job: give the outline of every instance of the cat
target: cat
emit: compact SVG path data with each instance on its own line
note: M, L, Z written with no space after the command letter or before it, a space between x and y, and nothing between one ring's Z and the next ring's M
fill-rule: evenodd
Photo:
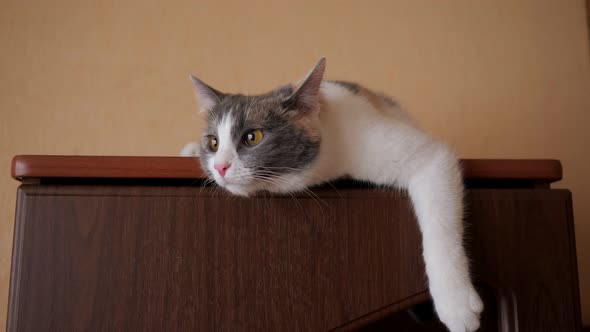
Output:
M208 177L233 194L247 196L262 191L277 193L294 192L344 176L381 185L407 189L410 196L423 238L423 251L429 287L437 314L451 332L476 331L479 327L483 304L470 279L467 259L463 246L463 183L458 159L449 147L421 130L393 99L374 92L356 83L323 80L326 61L323 57L301 82L285 85L265 94L253 96L223 93L209 86L195 76L191 75L197 98L209 124L201 141L187 144L181 154L187 156L200 156L202 167Z

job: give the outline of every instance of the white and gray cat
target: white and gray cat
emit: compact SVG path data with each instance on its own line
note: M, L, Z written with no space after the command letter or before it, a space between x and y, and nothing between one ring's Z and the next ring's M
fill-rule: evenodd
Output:
M453 332L474 331L478 329L483 304L470 279L467 259L463 246L463 188L461 172L456 155L444 144L434 139L416 126L407 114L390 97L375 93L357 84L337 81L322 81L326 61L322 58L303 81L283 86L263 95L251 96L221 93L192 76L198 100L208 119L208 127L200 142L186 144L181 155L200 155L203 171L220 186L235 194L245 196L261 191L280 193L295 192L310 186L342 177L349 177L377 184L407 189L411 198L423 237L423 252L430 291L440 320Z

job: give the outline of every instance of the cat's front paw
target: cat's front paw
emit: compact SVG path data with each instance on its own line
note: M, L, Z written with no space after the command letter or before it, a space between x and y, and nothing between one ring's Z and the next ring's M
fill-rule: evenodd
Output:
M480 327L480 315L483 310L483 303L473 286L470 285L460 290L452 291L446 290L434 297L435 307L440 320L444 323L451 332L474 332Z
M185 145L182 149L180 153L180 156L187 157L199 157L200 151L200 144L197 142L190 142Z

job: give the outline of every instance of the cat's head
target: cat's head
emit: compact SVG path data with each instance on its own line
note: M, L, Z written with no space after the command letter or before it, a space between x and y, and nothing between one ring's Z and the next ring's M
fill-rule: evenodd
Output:
M191 76L202 112L206 114L207 128L201 140L200 157L202 167L206 174L220 186L235 194L247 195L257 191L287 192L302 189L308 171L318 156L321 138L319 125L320 95L320 88L326 61L322 58L302 82L284 86L262 95L250 96L223 93L214 89L195 77Z

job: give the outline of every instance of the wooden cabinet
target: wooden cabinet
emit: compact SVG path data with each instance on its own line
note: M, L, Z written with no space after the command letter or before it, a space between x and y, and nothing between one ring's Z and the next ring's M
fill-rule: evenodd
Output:
M247 199L230 196L215 188L203 187L197 160L190 158L89 157L18 156L13 160L13 176L24 183L19 187L13 254L7 331L446 331L432 316L421 254L421 237L406 193L380 190L345 182L315 189L313 195L275 196L264 194ZM549 189L549 183L561 178L561 165L556 161L465 160L467 219L466 241L475 279L486 303L481 331L580 331L580 314L571 197L570 191Z

